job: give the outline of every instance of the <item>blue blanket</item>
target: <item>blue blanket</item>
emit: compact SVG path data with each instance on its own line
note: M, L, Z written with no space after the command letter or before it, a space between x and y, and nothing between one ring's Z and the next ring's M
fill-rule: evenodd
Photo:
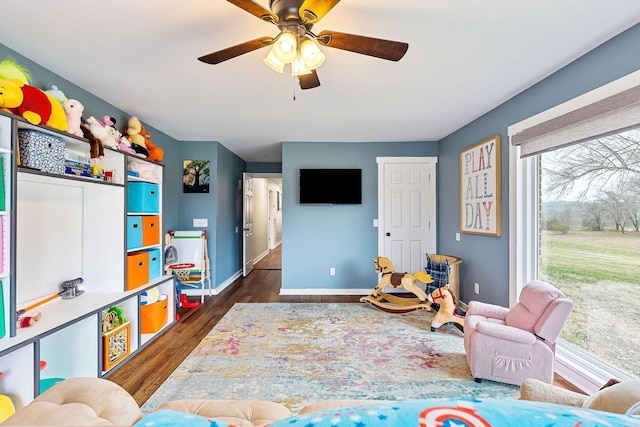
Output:
M269 427L490 427L513 427L517 426L550 427L560 426L573 427L640 426L640 417L621 415L586 409L538 402L490 399L431 399L377 403L373 401L369 404L294 416L273 422ZM197 415L168 410L161 410L148 415L138 422L134 427L169 426L218 427L235 427L225 422L211 420Z

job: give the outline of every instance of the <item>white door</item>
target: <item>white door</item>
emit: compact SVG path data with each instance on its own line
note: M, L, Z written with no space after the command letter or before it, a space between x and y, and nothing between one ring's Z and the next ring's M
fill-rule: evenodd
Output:
M436 158L423 157L419 158L378 158L379 200L378 212L379 218L379 255L389 258L393 264L396 272L407 272L413 274L419 271L424 271L427 253L435 253L436 233L435 215L436 211L435 172Z
M243 245L243 276L246 277L253 269L253 176L247 173L243 173Z

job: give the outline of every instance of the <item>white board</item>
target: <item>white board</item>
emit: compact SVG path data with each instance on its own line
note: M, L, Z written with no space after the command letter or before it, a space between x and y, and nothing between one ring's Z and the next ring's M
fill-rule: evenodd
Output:
M178 259L177 263L192 263L195 265L192 270L196 270L200 271L202 268L204 256L203 248L206 243L204 236L203 231L174 231L174 235L171 239L171 243L178 249Z

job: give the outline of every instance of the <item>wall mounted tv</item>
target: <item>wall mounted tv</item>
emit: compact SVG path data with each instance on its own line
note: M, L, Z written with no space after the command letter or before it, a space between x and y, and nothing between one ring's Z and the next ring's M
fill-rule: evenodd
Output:
M361 169L300 169L299 191L300 204L330 205L335 204L362 204L362 184Z

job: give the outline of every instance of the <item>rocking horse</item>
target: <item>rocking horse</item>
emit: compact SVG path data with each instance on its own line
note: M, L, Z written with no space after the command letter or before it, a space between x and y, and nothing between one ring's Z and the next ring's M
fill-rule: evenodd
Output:
M459 330L463 330L465 314L457 309L457 301L455 295L450 292L449 289L450 285L448 284L443 287L437 288L428 296L428 301L433 304L439 304L439 309L431 323L431 332L443 325L449 323L453 323Z
M371 295L363 297L359 301L365 302L382 311L400 314L411 312L417 310L431 310L427 295L415 282L417 280L426 284L433 282L431 276L423 272L417 272L413 275L408 273L395 273L393 265L389 259L384 257L377 257L373 259L375 267L375 271L382 274L380 282L375 288ZM415 297L404 297L396 295L391 295L383 291L386 286L391 286L395 288L401 287L407 291L415 295Z

